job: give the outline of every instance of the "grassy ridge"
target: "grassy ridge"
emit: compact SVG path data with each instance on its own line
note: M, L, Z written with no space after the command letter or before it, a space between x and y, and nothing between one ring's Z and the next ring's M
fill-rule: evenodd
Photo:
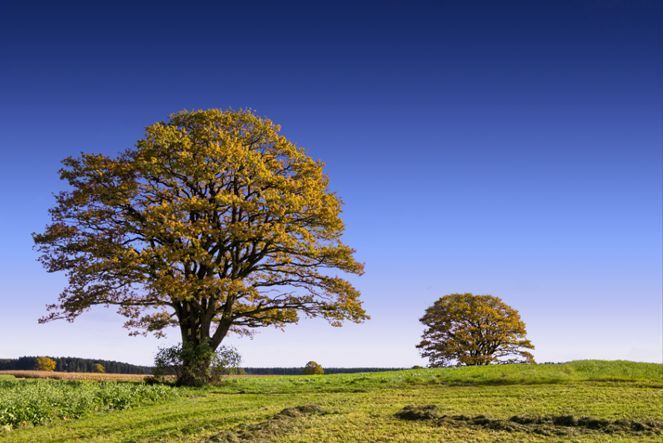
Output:
M654 386L663 385L663 365L651 363L640 363L625 361L609 361L586 360L559 364L525 365L503 365L429 369L419 369L398 371L301 377L297 376L273 377L228 380L221 389L229 392L250 393L287 393L307 391L328 392L356 392L362 390L420 385L508 385L555 384L590 381L619 382L635 382L648 384Z
M409 405L435 405L441 414L474 417L484 415L494 420L508 420L512 417L550 417L557 416L590 417L597 420L629 420L639 423L663 423L663 365L626 362L579 361L560 365L513 365L482 367L409 370L384 373L344 374L313 376L258 377L231 379L221 386L202 389L176 390L179 394L165 396L141 407L138 400L131 409L101 414L83 414L83 418L66 423L56 420L41 426L0 433L0 441L179 441L190 442L209 441L248 441L307 442L311 441L348 442L400 441L404 442L471 441L548 441L552 439L521 428L510 432L473 425L441 425L431 421L404 421L396 417L397 412ZM659 441L660 435L605 433L590 429L563 428L565 435L553 441L601 442L606 441ZM283 418L282 409L316 404L323 413ZM68 384L60 381L48 381L54 384ZM144 386L138 383L117 385Z

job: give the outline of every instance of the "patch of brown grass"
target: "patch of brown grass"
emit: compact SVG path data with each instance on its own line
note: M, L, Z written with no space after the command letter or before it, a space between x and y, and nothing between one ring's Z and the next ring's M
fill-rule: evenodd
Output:
M137 374L125 374L103 373L68 372L47 371L29 370L1 370L0 374L12 375L18 378L56 379L61 380L84 380L107 381L142 381L149 375Z
M0 370L0 375L12 375L18 378L52 379L63 380L83 380L106 381L128 381L141 382L152 376L148 374L127 374L105 373L77 372L43 371L35 370ZM224 376L224 378L242 378L265 377L272 377L269 375L254 375L244 374L242 375L232 375ZM166 376L165 380L170 382L174 381L174 376Z

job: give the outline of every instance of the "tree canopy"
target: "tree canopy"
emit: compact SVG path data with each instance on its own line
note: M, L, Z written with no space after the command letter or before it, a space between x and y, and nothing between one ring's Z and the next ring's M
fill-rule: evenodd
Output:
M526 337L526 328L517 311L503 302L500 298L489 295L475 295L467 293L446 295L442 297L426 310L425 314L420 320L426 327L418 347L423 357L428 358L431 366L468 365L484 365L500 362L534 362L533 355L526 349L534 349L533 345Z
M55 371L56 367L56 361L48 357L37 357L35 361L35 369L41 371Z
M302 372L306 375L319 375L324 374L324 370L322 366L318 363L314 361L309 361L305 366Z
M326 318L334 327L346 320L360 322L367 318L357 290L336 271L361 275L364 267L353 258L354 250L342 242L341 200L329 190L323 164L310 158L302 149L281 135L279 126L248 111L211 110L175 113L169 120L148 126L145 137L116 157L87 153L65 159L59 175L70 187L56 196L56 204L50 211L52 220L43 233L33 234L41 261L49 272L65 271L68 279L67 286L42 320L73 319L95 305L116 306L133 333L162 333L168 326L179 326L184 346L217 348L228 332L249 333L253 328L267 326L281 327L298 321L300 315Z

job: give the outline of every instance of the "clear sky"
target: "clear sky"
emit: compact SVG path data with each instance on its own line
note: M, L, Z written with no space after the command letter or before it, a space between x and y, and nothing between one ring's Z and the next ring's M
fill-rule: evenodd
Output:
M103 358L149 365L157 347L176 342L176 334L165 340L128 337L114 311L97 308L74 323L36 324L46 304L55 300L65 281L62 275L48 275L36 261L30 233L44 229L54 193L63 187L56 176L61 158L84 151L114 155L139 139L145 126L181 109L249 107L281 124L286 135L326 164L332 187L345 202L346 239L366 266L366 275L352 280L362 292L371 321L336 329L317 319L281 330L264 329L252 339L233 339L248 366L300 366L312 358L325 366L408 366L422 363L415 348L423 328L417 320L436 298L455 291L498 295L521 312L540 362L590 358L662 361L662 243L663 2L657 0L384 2L228 2L46 2L1 0L0 5L0 338L0 358L45 354Z

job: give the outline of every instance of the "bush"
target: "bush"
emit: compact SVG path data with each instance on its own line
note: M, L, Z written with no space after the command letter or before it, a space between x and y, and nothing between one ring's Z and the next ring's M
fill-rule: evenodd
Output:
M48 357L37 357L35 362L36 370L45 371L54 371L56 367L56 361Z
M324 374L324 370L321 365L314 361L309 361L305 366L303 370L303 373L307 375L319 375Z
M218 382L225 375L238 373L241 357L235 348L223 346L214 351L207 346L190 347L179 345L160 349L155 358L154 377L161 380L167 375L175 375L177 385L201 386L208 383Z

